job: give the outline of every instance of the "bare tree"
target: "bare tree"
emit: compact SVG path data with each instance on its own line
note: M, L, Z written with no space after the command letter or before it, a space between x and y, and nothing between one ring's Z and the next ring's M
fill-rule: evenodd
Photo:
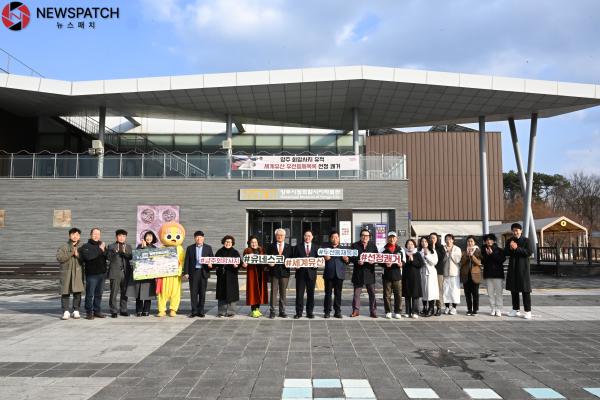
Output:
M569 180L569 185L563 188L559 196L563 207L571 211L580 217L585 225L589 227L588 236L593 230L597 229L600 221L600 175L594 174L586 175L582 172L577 172L572 175Z

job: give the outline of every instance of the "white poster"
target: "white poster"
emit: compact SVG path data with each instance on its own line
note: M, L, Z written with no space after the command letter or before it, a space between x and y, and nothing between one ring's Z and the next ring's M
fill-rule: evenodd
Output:
M339 221L340 237L340 243L346 245L350 244L352 241L352 221Z

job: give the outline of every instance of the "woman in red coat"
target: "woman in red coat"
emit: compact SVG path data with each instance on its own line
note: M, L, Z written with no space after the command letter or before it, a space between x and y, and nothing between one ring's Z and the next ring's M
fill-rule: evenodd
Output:
M247 269L246 300L246 304L251 306L251 311L250 316L257 318L261 317L260 306L262 304L268 304L268 293L266 264L251 264L243 263L243 267ZM265 253L263 249L259 244L257 237L251 234L247 242L248 247L244 250L243 255L254 254L264 255Z

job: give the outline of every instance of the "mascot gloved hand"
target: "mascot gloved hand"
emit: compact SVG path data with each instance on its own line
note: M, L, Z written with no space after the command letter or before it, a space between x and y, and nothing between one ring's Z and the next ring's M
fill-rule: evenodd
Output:
M185 229L181 224L172 221L162 225L159 231L159 239L164 247L176 247L178 259L178 275L165 277L157 279L156 291L157 295L158 309L157 317L163 317L167 315L167 302L169 302L169 316L175 317L181 300L181 277L184 260L184 251L182 245L185 238Z

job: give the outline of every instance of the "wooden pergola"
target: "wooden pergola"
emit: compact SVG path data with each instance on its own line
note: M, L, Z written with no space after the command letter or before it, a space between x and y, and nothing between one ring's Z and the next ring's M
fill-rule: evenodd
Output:
M576 247L586 247L588 244L588 232L587 228L564 216L539 219L535 219L536 232L540 246L563 247L575 246ZM512 222L489 227L490 231L502 237L504 243L512 234L510 227ZM522 221L517 222L522 223Z

